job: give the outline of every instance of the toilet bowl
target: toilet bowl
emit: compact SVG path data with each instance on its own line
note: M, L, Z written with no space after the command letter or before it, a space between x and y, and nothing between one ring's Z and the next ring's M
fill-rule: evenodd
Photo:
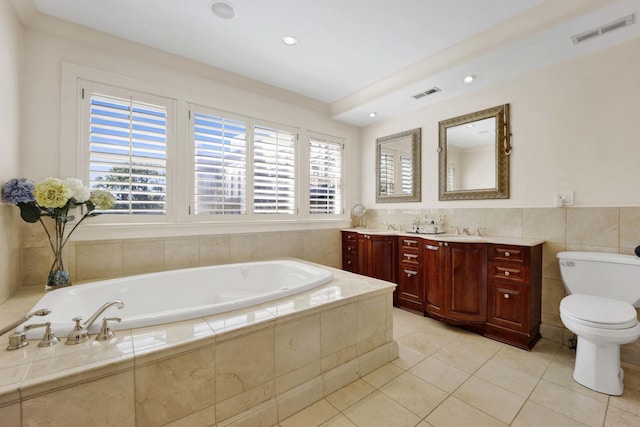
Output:
M640 337L640 327L635 309L628 303L607 298L588 295L574 294L566 297L561 301L560 308L561 319L564 325L578 337L578 347L573 377L578 383L596 391L612 395L621 395L623 391L623 382L624 374L620 366L620 345L633 342Z
M614 395L622 395L624 374L620 366L620 345L630 343L640 338L640 326L635 308L640 301L640 259L627 255L578 252L562 252L558 254L563 282L569 294L560 302L560 314L563 324L578 337L576 356L573 378L579 383L598 392Z

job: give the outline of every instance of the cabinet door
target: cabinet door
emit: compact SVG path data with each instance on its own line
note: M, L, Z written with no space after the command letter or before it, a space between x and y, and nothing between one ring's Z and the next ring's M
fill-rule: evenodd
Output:
M445 316L459 320L475 322L485 322L487 318L487 292L486 281L487 273L486 266L487 252L486 245L482 244L456 243L445 243L446 254L445 261L445 276L444 280L445 286Z
M422 269L411 266L412 265L401 264L399 271L397 293L397 305L422 313L423 312L424 296L423 284Z
M526 286L490 281L489 286L488 311L488 322L495 325L522 332L529 332L529 312L528 308L529 298L529 288Z
M423 267L425 300L424 309L431 314L442 315L444 305L443 272L443 255L444 247L442 242L429 241L425 241L423 247Z
M368 270L368 276L396 283L397 260L396 247L396 243L397 239L393 236L368 236L369 245Z

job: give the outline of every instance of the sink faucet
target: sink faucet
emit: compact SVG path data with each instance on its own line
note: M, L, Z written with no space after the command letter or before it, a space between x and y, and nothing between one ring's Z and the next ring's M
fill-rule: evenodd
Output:
M85 341L89 338L89 329L95 321L105 310L114 305L119 309L121 309L125 306L123 302L119 300L113 300L107 302L98 309L87 321L82 324L79 323L83 318L79 316L72 319L75 323L75 326L64 343L68 345L81 343Z
M471 235L470 231L468 227L464 227L462 231L462 234L466 236L470 236Z

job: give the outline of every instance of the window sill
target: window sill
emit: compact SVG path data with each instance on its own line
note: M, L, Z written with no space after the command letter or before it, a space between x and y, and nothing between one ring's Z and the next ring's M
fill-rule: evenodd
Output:
M297 231L315 229L347 228L351 225L349 219L338 218L334 219L312 219L300 221L286 220L275 220L255 222L205 222L181 224L160 223L146 224L106 224L83 224L75 231L71 239L73 241L113 240L120 239L179 237L207 235L221 235L255 233Z

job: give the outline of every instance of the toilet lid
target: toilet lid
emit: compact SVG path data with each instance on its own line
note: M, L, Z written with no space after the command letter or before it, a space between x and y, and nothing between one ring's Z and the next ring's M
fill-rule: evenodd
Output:
M560 306L560 310L582 323L593 326L609 329L620 329L633 327L638 322L636 310L629 304L625 302L597 296L577 294L572 294L562 299Z

